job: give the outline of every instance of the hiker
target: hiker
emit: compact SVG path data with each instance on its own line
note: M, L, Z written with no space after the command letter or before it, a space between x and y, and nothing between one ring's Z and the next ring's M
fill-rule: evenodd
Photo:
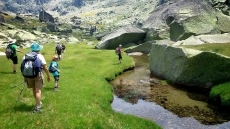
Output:
M122 45L120 44L117 51L118 55L119 64L120 63L122 62Z
M66 45L65 47L64 43L62 43L62 53L65 53Z
M9 55L6 51L6 56L9 56L7 58L12 60L13 64L13 74L16 74L17 73L17 69L18 59L17 52L19 52L23 53L24 52L18 49L16 43L15 45L16 41L15 39L10 39L9 41L9 45L8 43L7 48L9 47L10 52L11 51ZM7 49L6 50L7 52Z
M32 52L27 53L23 58L23 60L21 66L22 75L24 76L24 80L27 84L27 87L32 89L33 94L36 101L36 105L34 111L35 112L40 112L41 110L41 103L42 105L41 98L42 94L41 91L44 84L44 76L42 72L42 70L44 70L47 76L47 80L49 83L50 79L50 75L46 65L46 61L43 55L39 53L43 46L36 42L35 42L31 44L30 48ZM32 57L29 58L33 57L31 55L33 55L33 56L36 61L35 61L32 63L31 63L30 67L28 67L30 63L29 61L32 61L27 57L30 56ZM34 70L39 70L37 73L37 75L31 77L30 78L29 73L32 73L33 75L37 72ZM29 68L33 70L28 70ZM28 71L32 71L33 72L28 72ZM24 74L27 73L27 75ZM28 65L27 67L25 66ZM31 67L33 68L30 68ZM27 70L24 70L25 69Z
M58 40L56 47L55 48L55 53L57 53L59 61L61 58L62 50L62 46L59 42Z
M52 61L49 66L49 72L53 75L55 83L54 84L54 92L58 91L59 86L58 83L60 75L60 70L57 62L58 58L59 57L55 55L55 56L52 57Z

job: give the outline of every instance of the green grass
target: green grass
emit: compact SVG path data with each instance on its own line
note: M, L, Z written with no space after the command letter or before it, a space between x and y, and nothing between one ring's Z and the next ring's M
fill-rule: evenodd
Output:
M224 106L230 106L230 82L226 82L228 83L221 84L217 86L215 86L215 87L211 89L209 97L214 100L218 100L220 97L221 103L221 105Z
M221 44L216 43L214 44L210 44L194 45L183 45L182 47L190 48L199 50L204 51L208 51L218 53L223 55L228 56L230 57L230 43L221 43Z
M19 71L19 64L18 67L18 74L11 74L12 70L12 62L3 56L0 56L1 65L0 70L1 85L0 86L1 105L0 112L0 128L20 129L24 128L33 129L31 128L62 129L66 128L71 129L87 129L91 128L100 129L155 129L160 127L153 122L149 120L130 115L115 112L111 107L111 102L113 98L113 88L106 80L112 80L113 78L124 70L134 66L133 59L124 53L122 64L118 64L118 57L115 55L114 50L95 50L93 46L88 46L83 43L79 44L67 44L67 50L63 60L59 62L61 73L59 85L59 92L53 92L54 81L53 77L50 83L45 80L45 85L42 91L43 112L39 113L32 113L35 102L31 89L25 88L17 104L16 101L22 87L22 85L12 89L11 87L24 81ZM41 52L45 56L47 63L50 63L51 58L54 54L54 48L55 44L46 44ZM19 53L19 62L21 62L22 57L24 54ZM30 49L23 49L24 53L28 52ZM4 51L1 48L0 51Z

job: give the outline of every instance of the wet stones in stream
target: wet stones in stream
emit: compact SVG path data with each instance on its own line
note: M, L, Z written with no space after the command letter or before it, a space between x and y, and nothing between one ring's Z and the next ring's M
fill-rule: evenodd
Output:
M230 118L225 117L225 119L221 114L220 112L210 109L206 107L202 107L200 103L206 103L208 98L207 95L198 94L194 93L181 92L177 93L179 90L176 88L166 83L163 83L156 79L152 78L149 80L140 80L137 82L120 79L119 84L116 85L112 85L114 86L114 93L120 98L124 99L124 100L133 104L137 103L139 98L140 99L145 100L150 102L154 102L159 105L172 112L180 117L193 117L201 123L204 124L208 125L219 124L224 122L229 121ZM187 100L191 99L191 101Z

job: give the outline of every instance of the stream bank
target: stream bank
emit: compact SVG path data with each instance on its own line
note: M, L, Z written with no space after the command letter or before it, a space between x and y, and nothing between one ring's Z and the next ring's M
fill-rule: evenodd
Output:
M148 67L148 58L145 54L145 56L133 56L136 63L135 69L126 72L121 75L116 77L116 79L110 82L114 88L114 93L116 98L121 99L129 103L133 106L138 105L138 102L154 104L161 107L163 112L168 111L164 115L159 117L165 121L170 121L168 118L164 119L165 115L167 116L172 113L181 119L186 118L194 119L194 125L197 125L197 121L202 125L207 126L213 125L214 128L219 127L223 124L229 124L230 122L227 122L230 120L229 115L224 112L222 112L213 106L207 103L208 99L208 92L196 89L197 90L191 89L187 89L181 86L174 85L170 84L163 80L152 75L150 75L150 71ZM122 110L119 104L115 104L115 100L112 105L119 108L118 110ZM142 109L137 109L138 114L142 114L138 110ZM159 107L153 106L154 109ZM184 124L179 122L178 125ZM148 113L151 114L152 112Z

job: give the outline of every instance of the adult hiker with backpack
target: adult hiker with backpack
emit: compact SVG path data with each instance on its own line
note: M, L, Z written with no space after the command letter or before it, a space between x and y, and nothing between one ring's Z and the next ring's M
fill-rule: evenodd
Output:
M17 73L17 69L18 59L17 52L19 52L23 53L23 51L19 50L16 44L15 45L16 41L15 39L10 39L9 42L9 44L7 45L5 53L7 58L12 60L13 64L13 74L16 74Z
M57 62L58 58L58 55L57 57L56 55L52 57L52 61L49 66L49 72L53 75L55 83L54 81L54 92L58 91L59 86L58 83L60 76L60 71L59 66Z
M24 75L24 80L27 84L27 87L32 89L33 94L36 101L36 105L34 109L34 112L40 112L41 110L41 103L42 105L41 98L42 94L41 91L44 84L44 77L42 71L43 70L44 70L47 76L47 80L49 83L50 79L50 75L48 69L46 65L46 61L43 55L39 53L43 46L36 42L35 42L30 45L31 52L26 53L21 64L21 70L23 77Z
M61 58L62 50L62 46L59 42L58 40L56 47L55 48L55 53L57 53L59 61Z
M117 47L115 51L118 56L119 63L123 62L122 61L122 45L120 43L119 47Z

